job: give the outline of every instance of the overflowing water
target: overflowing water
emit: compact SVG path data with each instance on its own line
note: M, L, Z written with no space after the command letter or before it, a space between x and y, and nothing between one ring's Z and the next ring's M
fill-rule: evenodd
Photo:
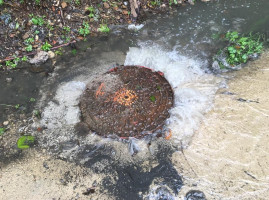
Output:
M170 117L167 121L168 126L172 131L172 140L179 145L187 145L195 130L198 128L204 113L210 109L213 103L214 95L216 91L219 87L222 80L211 74L206 74L202 68L208 64L200 60L197 60L181 55L176 51L165 51L158 45L147 47L149 46L143 44L138 48L131 48L127 54L125 62L125 65L142 65L164 73L164 75L171 85L173 89L175 97L174 107L170 111Z
M217 156L222 156L238 168L234 171L240 172L239 167L246 168L241 170L246 174L251 174L245 163L227 158L225 153L212 155L216 161L222 163L223 168L215 172L208 163L218 169L217 165L206 153L199 156L199 152L210 151L219 152L227 147L235 148L238 143L234 143L234 146L229 146L229 140L216 148L212 147L224 138L221 126L214 125L215 121L221 124L221 118L225 113L217 114L213 112L208 122L207 113L213 111L217 105L220 113L223 107L228 110L235 107L226 105L226 101L215 105L216 98L221 94L217 91L228 89L228 81L234 77L236 73L216 74L211 73L212 56L216 54L218 49L225 46L224 42L213 37L231 30L247 33L251 31L267 34L269 23L268 16L269 4L268 0L221 0L205 4L198 1L195 6L180 7L177 11L166 16L156 15L146 21L139 31L133 29L134 26L126 27L115 27L110 35L88 41L77 45L78 55L68 54L56 62L54 71L40 89L40 99L37 104L37 108L42 110L42 118L31 125L34 130L39 127L43 128L42 133L33 130L32 134L39 138L39 145L53 154L57 156L90 168L99 173L110 174L112 179L103 183L118 198L124 199L129 195L136 199L159 199L180 199L184 194L177 195L182 186L182 179L175 172L174 165L179 173L183 174L186 185L182 189L185 193L190 189L201 189L213 199L224 199L233 196L228 192L224 193L220 187L228 187L227 182L214 179L215 176L221 179L220 173L225 173L226 163ZM79 135L84 129L78 125L81 120L79 105L79 99L84 90L87 83L97 76L120 64L129 65L141 65L162 72L171 85L175 95L174 107L170 111L170 116L167 120L166 127L172 131L172 137L169 141L162 138L151 141L132 139L128 141L100 137L94 134ZM181 147L185 147L187 156L174 154L172 165L168 158L175 150L179 150ZM212 122L212 127L218 128L218 138L211 143L211 139L214 138L214 130L210 129ZM268 179L264 178L259 188L264 189ZM256 110L267 113L266 109L251 107L252 110ZM233 192L239 191L239 186L235 182ZM232 121L225 125L236 126ZM205 138L207 131L208 126L208 132L212 134ZM238 116L230 118L236 121ZM202 125L204 131L199 134ZM234 94L227 91L223 91L227 94ZM203 144L199 143L199 139L203 140ZM210 176L211 171L214 171L214 175ZM214 183L218 184L212 190ZM236 141L238 137L231 137ZM249 185L256 185L252 181ZM25 93L32 95L31 91ZM120 178L114 179L113 175ZM242 92L239 88L236 92ZM206 157L205 161L200 157ZM120 190L122 186L126 190ZM195 138L198 133L199 138ZM232 177L227 175L227 179Z

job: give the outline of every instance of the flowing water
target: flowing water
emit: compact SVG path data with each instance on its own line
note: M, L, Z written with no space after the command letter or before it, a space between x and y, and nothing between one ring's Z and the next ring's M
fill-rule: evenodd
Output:
M269 193L268 175L266 145L268 141L268 102L266 98L268 87L268 53L264 53L260 61L250 64L240 71L236 71L223 74L215 74L211 73L212 56L225 45L223 41L213 39L215 34L222 34L233 29L242 33L260 32L266 35L269 27L269 1L265 0L254 1L250 0L221 0L209 3L198 2L193 6L182 7L166 16L160 15L151 16L144 24L143 29L136 31L128 30L124 27L114 27L110 35L88 41L77 45L78 55L69 54L57 60L54 71L40 88L40 98L36 106L43 111L42 118L31 125L32 134L38 138L40 147L59 157L92 169L95 173L108 174L102 183L104 190L117 199L176 199L181 199L190 190L200 190L204 192L208 199L266 199ZM105 139L93 134L79 135L84 129L76 125L80 121L79 98L90 80L118 64L133 65L142 65L162 72L173 88L175 95L175 105L170 111L170 117L166 123L167 128L171 129L172 135L171 140L157 139L150 141L132 139L128 141ZM19 98L25 95L37 97L30 89L23 92L18 94ZM42 133L33 131L38 127L45 127ZM134 156L130 155L135 151L139 152ZM3 90L1 96L8 92ZM97 194L96 199L102 199Z

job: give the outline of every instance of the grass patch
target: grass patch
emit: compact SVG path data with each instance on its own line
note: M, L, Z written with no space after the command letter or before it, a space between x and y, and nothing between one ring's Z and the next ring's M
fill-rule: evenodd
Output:
M218 62L221 69L228 67L232 67L245 63L251 58L256 57L262 52L263 48L262 35L258 34L253 34L251 33L247 35L240 35L238 32L234 31L232 32L227 32L224 39L228 42L228 44L224 49L220 50L218 54L215 58Z

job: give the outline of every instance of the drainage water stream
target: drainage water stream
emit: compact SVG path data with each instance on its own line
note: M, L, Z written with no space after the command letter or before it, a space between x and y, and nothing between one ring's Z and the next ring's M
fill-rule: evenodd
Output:
M250 64L240 71L217 75L210 72L212 57L224 44L220 41L212 39L212 35L234 30L243 33L247 33L251 31L267 33L269 22L268 18L269 2L265 0L256 1L248 0L224 0L205 4L197 2L195 6L182 7L168 16L157 15L146 21L144 27L138 31L127 30L122 27L115 27L110 35L88 41L77 45L78 55L71 54L61 58L56 63L54 72L40 89L40 99L36 106L42 110L42 119L31 124L32 134L38 138L40 147L62 159L77 163L91 170L95 176L99 176L100 193L91 194L94 199L134 199L181 199L190 190L202 190L208 199L265 199L268 194L268 169L264 169L266 161L261 156L266 156L266 144L264 139L268 138L268 132L265 128L265 118L268 119L268 107L264 85L268 84L268 78L264 77L268 70L265 65L268 60L268 52L260 60ZM80 124L79 98L85 88L86 84L96 76L120 64L129 65L142 65L162 72L173 88L175 96L174 106L170 111L170 117L167 121L167 126L173 133L169 141L161 138L150 141L133 139L126 141L116 139L102 138L93 134L88 134ZM33 131L38 127L44 127L42 133ZM263 91L260 98L256 95L259 90ZM30 91L25 91L29 96L33 95ZM250 86L249 81L257 83ZM62 198L67 197L62 194Z

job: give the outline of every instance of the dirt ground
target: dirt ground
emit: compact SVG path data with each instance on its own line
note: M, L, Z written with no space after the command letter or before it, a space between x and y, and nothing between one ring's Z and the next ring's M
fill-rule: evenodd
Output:
M17 68L4 61L10 61L17 57L30 56L34 55L38 50L43 49L44 44L50 45L46 50L55 49L59 48L63 45L67 45L76 41L85 39L85 38L107 33L112 30L114 25L124 25L134 23L140 23L146 19L148 13L169 12L172 8L187 4L183 0L173 1L166 0L160 1L154 1L142 0L138 1L139 9L139 16L134 18L132 14L131 5L129 1L95 0L91 1L85 0L66 0L46 1L34 0L36 1L26 0L23 1L15 0L11 2L4 1L0 8L0 67ZM55 54L61 54L60 51Z
M220 90L215 99L214 109L206 115L206 120L194 136L192 141L188 148L184 150L184 154L178 152L173 155L174 164L178 170L183 176L186 184L183 188L182 192L195 188L205 192L208 199L231 199L238 200L247 199L264 200L268 198L269 192L269 159L268 154L269 148L268 144L269 140L269 97L269 52L263 54L261 58L255 62L249 63L247 67L234 74L234 78L230 81L228 88Z
M247 67L236 73L230 72L233 78L229 81L228 88L221 89L216 96L215 101L214 108L206 115L206 119L194 136L192 141L188 148L181 152L177 152L172 155L172 161L179 174L183 176L184 185L178 195L177 199L184 199L184 195L190 190L199 190L203 191L208 199L231 199L236 200L249 199L266 200L269 193L269 170L268 166L269 160L268 154L269 130L268 118L269 114L268 90L269 86L269 53L267 52L258 60L249 64ZM6 166L1 166L0 180L0 190L3 199L114 199L114 197L107 192L101 191L101 187L100 183L104 175L94 173L89 169L61 160L52 158L44 152L37 152L33 149L29 149L23 158L15 161ZM88 191L88 195L82 194Z

